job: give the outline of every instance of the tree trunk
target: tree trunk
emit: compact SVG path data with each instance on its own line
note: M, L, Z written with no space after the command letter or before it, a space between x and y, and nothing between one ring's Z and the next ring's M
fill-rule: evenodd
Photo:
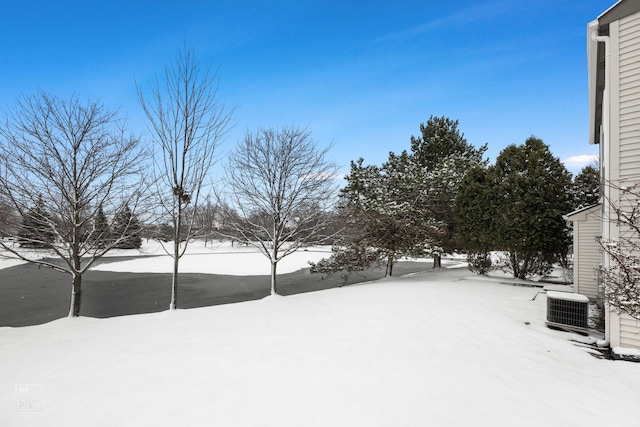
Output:
M182 212L179 206L177 218L174 224L174 251L173 258L174 264L173 268L172 283L171 298L169 310L177 310L178 279L179 267L181 231L180 229L182 225L181 216ZM178 205L180 202L178 199Z
M79 240L77 228L75 231L74 240L72 244L72 255L74 267L72 271L72 290L69 317L78 317L80 314L82 291L82 275L78 273L81 269L81 259L79 255L79 246L78 244Z
M280 222L278 218L275 218L273 225L273 245L271 257L271 295L277 295L276 273L278 258L279 236L277 227Z
M394 257L393 255L389 255L388 257L386 270L385 273L385 278L388 274L388 276L392 276L393 271Z
M277 262L272 261L271 264L271 295L276 295L277 293L276 276L276 272Z
M177 307L177 299L178 277L178 261L177 257L174 261L174 267L172 277L172 284L171 297L169 309L174 311Z
M69 317L78 317L80 314L81 303L82 291L81 286L82 276L78 274L73 274L72 279L72 289L70 309L69 313Z
M513 272L514 278L519 278L520 274L520 269L519 262L518 258L514 252L509 253L509 260L510 258L511 265Z
M440 268L441 266L441 260L442 258L440 253L434 253L433 256L433 268Z

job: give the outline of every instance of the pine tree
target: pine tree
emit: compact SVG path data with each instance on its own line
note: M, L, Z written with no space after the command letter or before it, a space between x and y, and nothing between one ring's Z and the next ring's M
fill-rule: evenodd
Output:
M479 168L471 169L462 181L456 203L456 215L460 224L460 234L469 253L471 268L483 273L489 266L487 254L492 249L506 252L506 258L502 260L504 268L512 272L515 278L525 278L534 274L546 274L554 262L564 262L571 242L569 230L563 215L571 210L572 200L568 193L571 182L571 176L559 159L553 156L542 140L530 136L522 146L511 145L504 149L497 158L496 164L486 169Z
M421 135L418 137L411 136L411 151L417 162L423 166L430 170L434 170L447 158L453 155L456 155L461 158L466 158L470 162L476 164L484 164L482 157L487 148L487 143L478 149L468 143L463 134L458 128L459 124L458 120L452 120L444 116L440 117L431 116L425 124L420 124L420 131ZM462 169L464 165L460 164L460 172L464 173L467 169Z
M478 166L469 171L461 181L456 200L454 212L459 228L460 243L467 252L469 265L469 269L479 274L486 274L493 266L489 255L494 245L496 206L495 196L496 192L494 180L486 168Z
M411 151L416 162L429 173L431 178L429 198L433 215L443 226L440 244L441 251L437 251L432 254L434 258L434 267L440 267L441 252L449 252L455 250L459 245L456 241L458 232L454 209L458 188L466 172L476 166L484 166L488 162L482 158L487 149L486 144L477 149L469 144L458 128L460 122L444 117L437 117L431 116L425 124L420 125L421 136L417 137L411 137Z
M158 229L155 237L162 242L167 242L172 241L175 237L175 229L171 224L167 223L161 223Z
M439 172L430 170L416 162L413 156L404 152L400 155L389 153L389 159L382 167L382 179L386 187L386 201L381 207L385 219L389 225L387 229L383 227L378 229L389 231L385 238L387 242L385 252L389 260L388 264L390 269L396 260L403 256L409 256L418 257L440 252L443 235L444 224L438 217L438 208L437 199L439 195L434 182L443 177Z
M440 237L440 229L431 212L428 196L430 178L428 173L415 162L411 156L404 152L400 156L389 153L389 160L381 167L363 164L363 159L351 163L350 173L347 177L347 186L341 191L340 198L342 211L348 222L346 232L335 246L330 260L311 265L313 270L325 273L340 271L353 272L384 264L388 275L393 275L393 265L404 256L423 256L428 252L432 252Z
M595 204L599 201L600 193L600 177L599 170L593 166L589 165L584 167L574 179L571 188L571 195L573 198L573 210L577 209Z
M141 231L141 226L136 215L133 214L128 205L124 205L120 211L116 216L114 220L113 233L113 239L119 239L120 241L113 247L120 249L136 249L140 248L142 244Z
M99 248L104 248L110 242L111 236L111 231L109 223L101 204L98 209L95 217L93 221L92 239L96 242Z
M40 195L34 207L29 210L23 217L23 221L18 233L19 241L21 247L38 248L49 248L55 237L53 222L50 215L46 212L44 200Z
M571 185L571 176L559 159L552 155L547 145L541 140L532 136L526 140L524 145L518 146L512 145L503 150L490 170L494 177L496 209L493 223L495 232L495 246L508 252L506 266L517 278L524 278L534 274L544 274L549 270L552 264L566 256L571 241L568 228L562 216L571 210L572 204L566 190Z
M341 272L341 286L347 283L349 278L352 273L362 271L374 267L379 267L382 265L381 254L376 248L366 247L358 244L354 241L346 241L344 240L332 246L332 255L328 258L322 259L316 263L309 262L311 273L319 273L329 276L337 272Z
M345 227L332 248L332 254L329 258L321 260L317 263L310 263L311 272L329 275L341 271L344 285L352 272L364 270L382 264L383 253L378 247L378 240L375 231L382 221L380 212L373 207L373 200L381 199L383 191L380 176L380 168L372 165L363 166L364 159L360 158L357 162L351 162L350 173L346 178L348 185L340 191L338 209L341 215L345 220Z

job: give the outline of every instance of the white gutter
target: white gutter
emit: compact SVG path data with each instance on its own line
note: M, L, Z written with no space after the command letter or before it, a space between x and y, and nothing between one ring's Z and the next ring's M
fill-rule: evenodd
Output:
M602 36L598 35L598 20L589 23L590 39L588 52L589 68L590 122L591 128L589 134L589 141L591 144L595 143L595 110L597 86L597 51L598 43L604 43L604 86L602 100L602 108L601 127L599 130L600 136L599 140L600 144L600 157L599 161L602 168L608 165L605 157L609 148L610 140L610 42L609 36ZM608 176L601 176L601 179L607 180ZM605 193L608 186L604 186ZM606 200L609 195L604 194ZM604 171L606 175L608 175L608 171Z
M596 138L595 119L598 65L597 60L598 43L601 42L605 44L605 85L603 93L602 108L602 126L600 130L600 138L601 146L608 142L610 123L609 106L610 68L609 61L610 53L608 36L598 36L599 24L597 19L588 24L588 31L589 35L587 52L588 56L589 111L590 117L589 122L590 126L589 135L589 144L595 144Z

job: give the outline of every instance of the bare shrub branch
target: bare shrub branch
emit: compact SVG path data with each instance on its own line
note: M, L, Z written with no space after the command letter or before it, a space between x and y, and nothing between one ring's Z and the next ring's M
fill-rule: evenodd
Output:
M618 234L616 238L600 240L601 247L611 262L601 270L605 284L605 298L609 305L618 313L625 313L636 319L640 320L640 185L624 186L605 183L620 195L614 200L605 198L604 202L609 206L610 217L603 219L615 225Z

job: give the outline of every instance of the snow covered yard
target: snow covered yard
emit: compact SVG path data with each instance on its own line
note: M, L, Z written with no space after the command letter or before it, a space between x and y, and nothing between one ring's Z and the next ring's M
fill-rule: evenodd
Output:
M545 295L530 300L538 290L477 279L457 269L455 274L430 272L331 290L214 307L103 319L84 318L62 319L34 327L0 328L0 426L166 426L170 425L279 426L381 426L468 425L514 426L564 425L571 426L637 425L640 413L640 364L596 359L570 339L586 340L578 335L551 330L545 327Z
M206 247L203 240L196 240L189 243L186 254L180 259L180 272L187 273L221 274L236 275L270 275L270 264L267 258L255 248L250 246L234 245L227 241L211 241ZM149 241L144 244L141 250L111 250L103 260L116 256L134 256L138 258L125 261L102 263L92 268L99 271L169 273L173 271L173 262L163 249L160 243L156 241ZM319 246L296 252L281 260L278 264L278 273L289 273L308 266L308 261L316 262L331 255L331 246ZM171 242L164 245L167 249L171 250Z

